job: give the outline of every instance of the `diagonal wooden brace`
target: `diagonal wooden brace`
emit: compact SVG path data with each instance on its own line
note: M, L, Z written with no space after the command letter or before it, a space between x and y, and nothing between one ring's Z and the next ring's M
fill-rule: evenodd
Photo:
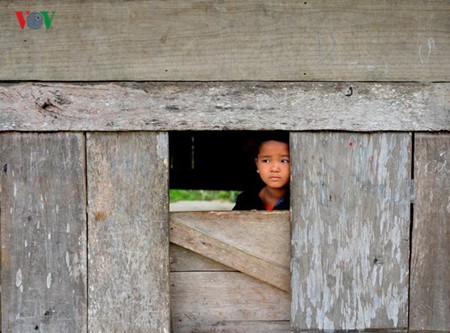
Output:
M290 272L288 268L262 258L258 253L253 253L247 249L238 247L230 242L218 232L211 232L202 227L202 222L197 225L193 225L192 215L199 214L199 221L205 221L204 213L172 213L170 220L170 240L171 242L235 269L287 292L290 292ZM225 219L225 221L219 221L222 227L232 226L232 219ZM289 233L286 239L271 243L267 245L278 244L285 242L289 242ZM230 212L226 213L221 213L232 217L235 214L243 214L235 212ZM267 234L268 238L274 236L271 234ZM264 222L259 225L264 228ZM256 238L254 242L260 242ZM239 227L238 223L234 224ZM213 223L218 221L210 221Z

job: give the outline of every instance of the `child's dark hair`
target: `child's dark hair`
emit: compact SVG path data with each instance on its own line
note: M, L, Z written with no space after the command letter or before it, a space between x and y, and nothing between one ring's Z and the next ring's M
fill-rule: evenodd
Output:
M271 131L269 132L262 132L258 135L256 139L256 143L254 151L254 157L257 157L259 153L261 146L264 142L271 141L276 141L285 143L289 145L289 132L283 131Z

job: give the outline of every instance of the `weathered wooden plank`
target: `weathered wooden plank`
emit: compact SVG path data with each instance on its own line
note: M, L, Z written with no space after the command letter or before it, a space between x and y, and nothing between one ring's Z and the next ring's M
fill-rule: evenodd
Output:
M209 212L170 212L170 224L181 223L191 228L204 233L212 237L216 237L220 240L228 244L244 251L250 254L254 254L265 261L269 262L281 267L289 268L290 262L290 248L289 244L290 232L290 213L287 211L274 211L270 212L260 211L228 211L216 212L213 211Z
M245 273L260 280L286 291L290 291L289 250L288 240L290 232L289 219L289 212L272 212L268 213L258 212L208 212L170 213L170 242L179 245L225 265Z
M401 0L382 1L360 0L329 1L325 0L303 1L236 0L223 2L211 1L184 1L166 0L142 1L101 0L87 1L48 0L25 4L8 1L1 2L0 17L3 28L0 38L0 80L89 81L112 80L179 80L198 81L236 80L393 81L448 81L450 72L449 1L443 0L405 2ZM48 11L47 30L45 23L40 30L32 30L25 22L23 31L14 11Z
M450 213L450 134L429 135L419 134L415 138L414 175L415 192L414 215L412 240L410 322L410 328L414 330L422 330L446 332L450 331Z
M169 297L169 254L168 211L168 139L166 133L144 133L89 133L87 141L88 192L89 306L89 330L95 332L170 332Z
M87 311L86 232L86 208L84 135L64 133L41 134L31 133L2 133L0 137L0 159L1 171L0 182L2 270L1 280L2 332L86 332Z
M178 331L174 331L174 333L181 332L192 333L190 332L201 333L231 333L229 332L238 333L242 332L249 333L291 333L290 324L288 320L280 321L250 321L244 320L242 321L236 321L204 322L184 328Z
M181 273L171 273L171 302L173 329L175 333L194 332L270 332L289 327L289 294L260 281L238 272L183 272ZM283 321L276 324L274 321Z
M292 287L291 320L294 328L300 329L405 329L408 323L409 234L410 210L411 135L390 133L376 134L333 133L295 133L291 137L292 175Z
M347 330L341 330L337 329L329 330L307 329L291 329L291 333L412 333L412 332L405 328L406 329L369 329ZM436 333L434 332L420 332L423 333Z
M207 258L194 252L182 247L175 244L171 243L169 248L170 260L170 272L181 272L204 271L235 271L235 270L227 266L221 264L213 260Z
M292 130L402 131L431 131L450 130L450 83L428 84L316 83L277 83L231 82L227 83L142 83L88 84L84 85L28 83L0 86L0 131L53 131L57 130L92 131L135 130L259 130L270 129Z
M409 332L407 333L441 333L445 332L445 333L449 331L447 330L444 331L440 330L422 330L424 329L416 330L411 329L407 331Z

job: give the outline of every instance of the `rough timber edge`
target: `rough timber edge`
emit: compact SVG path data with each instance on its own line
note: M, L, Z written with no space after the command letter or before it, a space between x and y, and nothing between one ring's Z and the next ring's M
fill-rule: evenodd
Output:
M351 82L146 82L80 83L47 83L28 82L0 85L0 131L171 131L194 130L266 130L275 129L293 131L304 131L331 130L363 132L392 131L417 131L434 132L450 130L450 83L373 83Z

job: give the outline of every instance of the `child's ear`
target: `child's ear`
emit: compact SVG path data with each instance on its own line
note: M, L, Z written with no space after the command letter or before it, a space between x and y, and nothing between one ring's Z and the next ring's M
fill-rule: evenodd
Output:
M257 168L257 158L254 159L255 163L255 164ZM256 171L258 174L259 172L258 167Z

